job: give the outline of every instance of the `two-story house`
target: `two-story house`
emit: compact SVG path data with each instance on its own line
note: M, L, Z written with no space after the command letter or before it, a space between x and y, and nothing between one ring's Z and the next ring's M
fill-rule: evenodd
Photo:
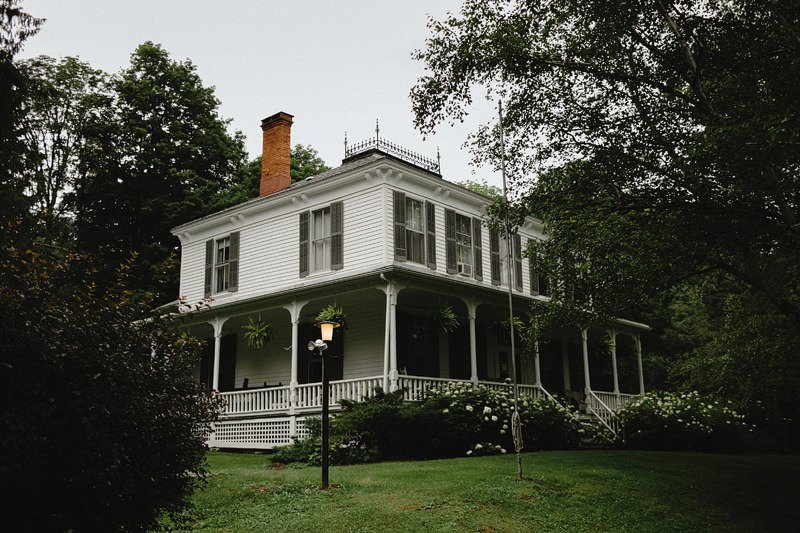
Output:
M347 327L338 329L327 353L332 403L343 398L358 400L380 387L386 390L403 389L411 402L430 387L454 380L505 388L510 369L508 334L501 323L508 317L508 283L512 284L515 314L527 321L531 299L546 298L546 282L531 270L522 251L528 240L545 238L540 222L530 217L509 241L481 223L489 199L441 178L438 162L413 154L377 137L346 149L342 166L293 184L289 176L292 115L278 113L263 120L262 171L260 197L172 229L181 242L180 294L189 302L209 301L201 310L187 305L184 311L188 331L209 341L196 370L197 377L226 398L226 412L208 441L211 446L238 448L272 448L304 434L304 417L318 413L321 406L320 362L306 345L320 336L314 318L329 303L340 307L347 313ZM643 388L639 334L648 326L620 319L604 329L565 331L530 354L517 355L521 393L536 396L557 393L585 402L591 412L610 424L611 411ZM271 324L273 339L258 349L248 346L242 328L252 319ZM449 332L438 324L433 310L448 305L458 316L458 327ZM506 274L509 245L513 264L511 280Z

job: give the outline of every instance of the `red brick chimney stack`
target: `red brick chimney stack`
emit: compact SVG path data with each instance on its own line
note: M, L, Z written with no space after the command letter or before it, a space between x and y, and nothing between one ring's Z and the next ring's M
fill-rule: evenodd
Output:
M290 168L291 142L291 127L293 123L293 116L282 111L262 120L261 126L263 133L261 177L260 182L260 196L265 196L287 188L291 185Z

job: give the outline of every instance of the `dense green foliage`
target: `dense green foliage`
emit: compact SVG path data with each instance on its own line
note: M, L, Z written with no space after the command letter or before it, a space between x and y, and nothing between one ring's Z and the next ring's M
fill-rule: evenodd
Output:
M337 487L327 491L319 490L319 468L268 468L270 458L262 455L209 453L209 463L213 475L193 499L196 511L187 529L198 531L428 531L432 532L475 531L513 532L518 531L792 531L800 517L796 504L800 466L797 456L742 456L660 452L602 451L524 453L526 477L520 481L514 477L514 455L415 462L405 461L331 468L330 477Z
M755 432L755 426L746 422L744 415L736 412L732 407L732 402L722 403L703 396L696 392L679 394L667 393L651 393L636 398L618 412L625 446L636 449L723 452L743 451L748 434Z
M455 384L449 388L431 390L421 403L404 403L402 390L387 394L380 391L360 402L342 401L342 411L331 422L330 458L334 464L349 464L394 459L420 459L472 455L503 454L514 450L511 428L512 397L510 388L500 391L481 386ZM579 442L580 424L574 412L547 398L535 400L523 396L518 404L526 449L530 450L575 448ZM314 431L309 437L279 451L274 457L275 461L318 464L321 446L318 432Z
M205 87L190 61L175 62L161 46L146 41L131 55L131 65L112 80L112 95L94 110L84 132L85 141L80 156L80 176L75 185L75 224L79 248L96 254L103 265L112 269L133 250L141 255L134 272L136 288L163 293L165 298L175 298L178 272L169 258L177 244L169 229L217 209L215 198L231 185L235 171L246 159L241 134L230 135L227 130L228 122L218 116L219 103L212 88Z
M449 120L458 120L469 112L476 85L484 86L493 98L503 99L507 162L515 199L513 221L530 214L542 218L549 239L528 244L536 272L550 280L551 300L534 308L539 334L545 335L553 326L602 324L615 315L656 322L655 355L685 358L673 375L673 386L695 386L706 377L716 384L715 393L746 403L759 396L775 411L796 419L797 407L787 392L800 380L800 372L790 356L800 339L800 155L800 52L800 8L796 2L749 0L683 0L667 3L657 0L581 0L565 3L530 0L466 0L459 13L430 23L432 35L418 56L431 70L411 92L419 128L426 132ZM711 332L704 325L656 310L700 284L724 304ZM497 129L491 122L472 135L473 149L478 159L497 163L499 156ZM691 342L678 347L665 337L672 332ZM776 384L773 394L757 382Z
M18 0L0 0L0 246L6 246L8 234L5 229L9 223L22 222L30 223L30 211L31 203L24 193L27 185L22 175L25 160L29 151L24 139L26 133L23 126L24 116L23 106L27 85L25 77L14 60L15 55L21 50L26 40L37 33L44 21L25 12L20 6Z
M9 250L0 257L0 396L0 497L4 502L4 525L11 530L101 530L138 529L150 526L162 511L181 512L199 478L204 475L205 444L203 435L216 415L218 404L190 374L199 356L199 346L188 337L179 337L174 324L150 312L150 300L134 300L123 279L106 289L98 289L92 263L80 257L51 258L31 250ZM118 276L125 276L128 267L120 267Z
M79 155L84 141L85 128L101 101L109 97L108 76L76 58L69 57L57 60L44 55L19 63L26 83L26 96L23 102L22 130L28 151L22 171L23 180L28 184L27 193L33 203L33 212L39 226L37 236L45 242L69 245L72 235L69 213L69 201L65 201L78 182Z

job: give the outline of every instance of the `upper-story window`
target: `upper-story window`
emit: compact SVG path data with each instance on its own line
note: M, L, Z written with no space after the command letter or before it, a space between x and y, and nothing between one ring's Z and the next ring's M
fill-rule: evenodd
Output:
M460 214L456 214L456 253L457 265L461 265L462 267L459 273L471 273L473 260L472 255L472 237L471 218Z
M435 213L435 205L428 201L407 197L405 193L398 191L393 191L393 218L394 256L396 260L413 262L425 265L432 269L436 269Z
M312 263L314 271L318 271L330 269L331 261L331 218L330 207L318 210L312 212L312 247L311 247L313 258Z
M482 281L482 251L481 224L479 219L458 213L453 210L445 209L447 272L459 274L477 279Z
M228 291L230 280L230 236L216 240L216 254L214 264L214 269L215 287L214 292Z
M406 197L405 201L406 217L406 237L407 251L406 260L423 264L425 261L425 230L423 208L423 201Z
M339 201L317 210L301 212L299 216L299 273L302 278L312 272L343 269L343 202Z
M491 277L492 283L496 285L508 285L508 269L509 245L508 241L495 230L490 230ZM515 290L522 290L522 271L521 248L521 237L517 234L513 234L511 239L512 273Z
M205 273L205 286L204 293L206 297L217 293L237 291L238 287L239 242L240 238L239 232L233 232L229 235L215 239L211 239L206 242Z

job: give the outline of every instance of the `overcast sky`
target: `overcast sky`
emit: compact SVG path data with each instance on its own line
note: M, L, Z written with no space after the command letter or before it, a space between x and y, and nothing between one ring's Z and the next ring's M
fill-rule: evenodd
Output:
M493 104L481 102L468 122L455 128L444 126L426 141L413 127L409 90L424 71L423 64L410 58L413 50L425 47L428 15L438 19L458 10L459 1L351 1L345 2L279 1L195 1L29 0L23 3L27 12L47 19L39 34L28 40L20 58L43 54L56 57L77 56L97 68L114 74L127 66L134 47L147 40L162 44L173 59L191 59L205 85L215 86L223 117L232 119L232 129L244 132L251 157L260 154L260 120L281 110L294 115L292 143L311 144L328 164L336 167L342 159L345 130L351 143L374 135L375 121L379 118L382 137L434 159L438 145L441 152L443 177L453 181L481 178L499 186L501 178L489 169L473 169L463 143L476 124L494 117Z

